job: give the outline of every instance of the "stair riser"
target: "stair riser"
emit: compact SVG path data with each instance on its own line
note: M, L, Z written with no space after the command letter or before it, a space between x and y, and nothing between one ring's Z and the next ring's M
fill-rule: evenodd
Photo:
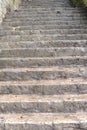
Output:
M59 59L52 58L48 59L50 58L44 59L45 58L42 59L38 58L40 59L35 58L37 59L28 59L30 58L26 59L21 58L23 59L16 59L18 58L14 59L7 59L9 58L5 59L0 59L0 68L3 68L16 67L14 68L19 67L21 68L22 66L22 68L25 67L29 68L27 67L41 67L42 66L46 67L50 66L48 67L53 66L64 66L73 65L71 66L76 65L82 65L86 66L87 64L87 58L82 57L84 58L83 59L81 58L82 59L78 58L72 58L74 59L70 58L65 59L61 58Z
M28 5L27 3L26 7L25 9L25 5L20 5L20 9L17 11L21 11L32 10L36 10L36 9L41 11L42 10L47 11L52 9L53 8L49 6L48 8L42 7L30 6L30 8L27 8L27 4ZM59 7L54 8L54 11L56 9L61 10L65 9L63 10L70 10L73 11L71 10L76 11L81 11L79 12L86 11L82 8L77 8L70 6L71 7L67 7L63 6L61 7L57 6Z
M58 5L58 3L45 3L47 4L41 3L42 4L38 3L34 4L36 3L32 4L29 4L29 6L27 5L26 4L21 7L27 6L25 7L28 8L32 6L34 7L41 8L41 7L44 8L49 8L47 7L54 8L52 7L56 8L60 7L58 8L65 7L67 8L70 7L70 4L64 4Z
M24 0L24 4L23 2L21 6L26 5L28 5L32 3L33 4L37 4L37 3L39 4L42 3L40 4L45 3L43 4L48 3L54 3L54 1L53 0L49 1L45 1L47 0L43 1L37 0L37 2L32 1L28 0L26 0L26 3ZM63 1L55 1L55 3L61 4L65 4L63 3L68 4L70 3L66 1L67 2Z
M39 15L37 16L41 15L41 16L45 15L45 16L49 14L49 16L51 15L55 15L53 16L58 15L62 15L67 16L71 15L76 16L82 16L82 15L86 16L86 12L84 11L85 12L81 11L83 12L79 11L65 10L59 10L55 9L55 10L44 11L35 9L35 10L24 11L20 11L20 10L17 12L12 12L13 15L9 15L9 17L17 16L30 16ZM23 14L24 15L22 15L22 14Z
M68 13L61 13L63 14L59 13L59 14L55 12L56 13L51 14L53 13L49 14L37 14L39 13L35 14L36 13L32 14L34 13L30 14L29 13L27 14L23 13L25 14L22 14L18 15L20 14L9 15L8 18L28 18L26 17L30 18L39 17L45 18L44 17L48 18L46 17L55 17L53 18L57 17L55 18L60 17L81 17L79 16L85 17L86 15L86 13L81 13L83 14L78 13L74 14L70 13L66 14ZM6 16L6 18L7 18L7 17Z
M0 126L1 130L11 130L9 129L16 130L83 130L81 129L86 130L85 128L87 128L86 125L87 127L87 123L78 123L80 122L74 123L67 123L61 124L53 123L47 122L49 123L35 124L30 123L28 124L29 123L25 124L27 123L19 124L15 124L15 125L11 123L12 124L7 123L6 122L4 127L3 122Z
M86 71L83 73L79 72L75 73L76 72L70 72L72 73L62 71L54 72L56 71L52 72L45 72L41 71L43 72L39 72L35 71L37 72L0 72L0 81L18 81L33 80L49 80L50 79L55 80L59 78L65 79L68 78L87 78L87 71Z
M3 102L5 103L0 103L0 113L10 113L8 112L13 113L13 112L16 113L27 113L32 112L30 113L34 112L35 114L35 112L39 113L39 112L43 113L47 112L50 113L48 112L56 113L60 112L61 113L67 113L83 111L83 112L87 112L87 103L86 101L82 102L84 101L76 102L77 101L73 102L75 101L69 102L65 101L55 102L49 102L51 101L47 102L43 101L45 102L35 102L37 103L33 102L26 102L26 103L21 101L21 103L19 102L18 104L17 102L11 103L8 102L8 103Z
M50 57L55 56L53 57L57 57L61 56L59 57L64 56L77 56L75 55L80 56L87 56L87 48L82 48L84 47L80 48L64 48L56 49L58 48L50 49L52 48L48 49L43 48L45 49L41 48L43 49L20 49L22 48L15 50L17 49L12 50L14 49L10 50L1 50L0 54L0 58L4 58L8 57L6 58L14 57L18 57L22 58L23 56L23 58L28 57Z
M0 94L14 94L12 95L19 94L17 95L24 94L30 94L45 95L51 95L66 94L86 94L87 92L87 85L81 84L83 85L75 84L71 85L67 84L68 85L17 85L19 86L15 85L17 86L12 85L10 86L11 85L4 86L6 85L2 86L0 84Z
M27 25L29 26L13 26L15 27L11 26L4 26L0 29L2 30L0 31L5 30L11 31L9 30L13 31L17 30L17 31L21 30L19 31L32 30L39 30L37 29L42 30L49 30L49 31L53 29L87 29L85 26L81 25L61 25L63 26L59 25L43 25L45 26L41 25L36 26L36 25L31 26ZM81 40L81 39L80 38L80 40Z
M65 35L72 34L85 34L83 35L87 34L87 29L71 29L73 30L69 29L70 30L64 29L55 29L53 30L40 30L42 31L34 30L28 30L30 31L27 30L23 31L19 31L15 30L15 31L6 30L0 31L0 36L9 35L7 36L11 35L9 36L13 35L11 36L16 35L33 35L41 33L39 34L43 36L45 35L49 35L49 36L54 34L57 35L64 34L62 35L67 34Z
M3 42L3 45L1 41L0 46L1 49L7 48L10 49L13 48L11 49L16 48L34 48L35 49L37 47L41 48L56 47L68 47L66 46L71 47L87 47L87 41L82 40L84 41L81 40L79 41L80 40L74 41L75 40L71 41L63 41L59 40L61 41L47 42L43 41L45 42L25 42L27 41L21 42L8 42L10 43L6 42Z
M84 8L81 8L79 7L79 8L78 7L75 8L75 7L72 6L66 6L66 3L64 2L63 3L58 3L58 1L55 3L54 1L51 6L48 6L48 8L42 6L40 7L40 6L33 5L31 6L30 3L27 3L26 5L24 4L24 5L20 5L20 8L18 9L18 11L24 11L25 12L25 11L54 11L54 10L59 10L62 11L62 10L67 10L68 11L69 10L69 11L75 11L75 12L85 12L86 13L86 11L84 10ZM36 2L36 3L38 3L38 4L42 2ZM44 3L41 4L44 5ZM33 4L35 4L35 2ZM57 6L55 6L56 4ZM55 9L54 7L56 7ZM54 10L52 10L53 8ZM61 7L60 4L61 4ZM55 3L55 4L54 3ZM57 4L58 4L58 5ZM69 5L69 4L68 5ZM53 6L52 5L53 5ZM64 5L65 5L65 6ZM25 7L26 6L26 7ZM16 11L15 11L16 12Z
M62 36L64 35L54 35L56 34L52 35L47 35L49 36L45 35L41 35L37 34L39 35L15 35L11 36L13 35L9 36L2 36L0 41L3 42L4 40L4 42L8 41L11 42L26 41L33 41L31 42L36 41L38 42L43 41L47 41L48 42L56 40L87 40L87 34L80 34L74 35L76 34L68 35L64 36L66 35Z
M14 22L14 19L16 21L20 20L19 21L29 21L33 22L34 21L39 21L37 22L42 21L49 21L47 22L51 21L54 21L63 20L61 21L65 20L66 22L66 20L70 21L74 20L77 21L75 20L80 21L80 20L84 21L85 20L86 22L87 18L87 17L83 16L82 18L82 16L78 17L59 17L61 16L57 17L49 17L49 16L45 18L44 17L40 17L39 19L39 17L33 18L29 17L28 19L28 17L24 20L24 18L19 18L19 19L15 17L11 18L13 19L7 18L6 18L2 21L5 22Z
M40 8L42 9L32 8L33 9L29 8L29 9L24 10L26 9L20 10L19 10L16 12L11 12L9 13L14 15L13 16L18 14L19 15L23 16L21 14L25 15L23 14L28 15L36 14L37 15L38 14L40 15L43 14L41 15L52 14L50 15L55 14L63 14L63 15L67 14L80 15L80 16L86 14L85 10L79 11L81 10L75 10L71 9L73 10L67 9L59 9L61 8L50 10L52 9L45 10L47 9L44 9ZM64 14L64 12L65 12L65 13Z
M76 21L63 21L65 22L58 21L60 22L56 21L58 22L52 21L54 22L50 21L52 22L40 22L42 21L38 22L33 22L27 21L26 23L22 21L23 22L21 22L16 23L18 22L14 23L9 22L11 23L8 22L2 23L6 25L5 26L7 25L8 26L17 26L21 25L19 26L26 25L24 26L31 25L35 25L33 26L38 25L36 26L41 25L49 25L47 24L52 25L62 25L60 24L67 25L74 25L78 24L76 25L82 24L86 24L87 22L87 20L82 21L80 20Z

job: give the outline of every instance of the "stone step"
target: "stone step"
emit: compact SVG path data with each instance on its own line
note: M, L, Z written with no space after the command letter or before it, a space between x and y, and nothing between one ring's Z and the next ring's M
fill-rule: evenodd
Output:
M25 13L23 14L18 14L10 15L7 17L12 19L15 18L28 18L26 17L31 18L37 17L41 18L54 17L54 18L57 17L55 18L60 17L80 17L81 16L86 17L86 13L81 13L83 14L78 13L74 14L70 13L72 14L62 13L63 14L59 13L55 13L51 14L53 13L49 14L37 14L39 13L35 14L36 13L28 14L30 13L26 14Z
M20 12L20 10L16 12L11 12L9 13L13 15L11 16L16 16L18 13L18 17L20 15L21 17L23 12L23 17L25 13L25 17L27 15L43 15L41 16L45 15L49 15L47 14L52 15L56 14L60 15L58 14L64 15L73 15L71 14L80 16L83 15L87 16L85 15L86 13L86 11L70 10L66 9L68 10L62 9L63 10L58 9L52 10L51 9L46 11L40 10L36 9L38 8L34 9L25 11L23 10L24 11L21 10ZM67 13L68 13L69 14L67 14Z
M5 94L10 94L14 95L17 94L15 95L26 94L30 94L30 95L34 94L37 95L35 94L40 95L56 95L60 94L58 95L69 94L87 94L87 80L85 79L78 78L76 79L72 78L70 79L65 79L61 80L63 79L51 80L41 80L25 81L6 81L0 82L0 95Z
M86 130L87 128L87 115L86 113L82 113L66 114L62 113L62 114L55 113L57 114L49 113L43 113L39 114L41 113L20 114L16 114L12 113L14 114L0 114L1 122L0 128L3 130L5 129L6 130L10 129L15 130L15 129L17 130L21 129L22 130L40 130L38 129L43 130L51 130L55 129L53 130L59 130L57 129L62 130L66 129L69 130L67 129L78 130L84 130L82 129Z
M9 35L7 36L11 35L9 36L14 35L36 35L34 34L38 35L37 34L44 36L45 35L49 35L56 34L54 35L64 34L62 35L67 34L65 35L72 34L87 34L87 29L67 29L69 30L65 29L54 29L50 30L52 29L48 30L50 29L46 30L41 30L43 29L39 30L38 29L34 30L27 30L21 31L23 30L19 31L21 30L16 30L14 27L14 31L12 30L1 30L0 32L0 36Z
M55 67L55 68L53 67L51 68L29 68L31 69L27 68L20 68L10 69L12 68L2 69L0 71L0 81L21 81L36 80L52 80L61 79L76 78L82 78L84 79L85 78L86 80L87 76L87 67L81 67L75 68L77 67L70 68L72 67L66 68L61 67L59 68Z
M65 35L63 34L87 34L87 29L67 29L69 30L65 29L54 29L50 30L52 29L48 30L50 29L42 30L43 29L39 30L38 29L34 30L27 30L21 31L23 30L19 31L21 30L16 30L16 29L15 27L13 32L13 30L1 30L0 32L0 36L8 35L12 36L10 35L36 35L34 34L38 35L36 34L45 35L50 35L55 34L56 35L61 34Z
M15 42L17 41L12 42L14 41L10 42L6 42L8 41L4 42L6 41L0 42L0 48L3 49L8 48L6 49L10 49L25 48L33 48L31 49L35 48L33 49L38 48L44 48L53 47L51 48L58 47L66 47L67 49L67 45L69 47L87 47L87 40L57 40L53 41L37 41L39 42L35 41L21 41Z
M11 30L15 31L16 30L21 30L19 31L23 30L21 31L30 30L46 30L59 29L87 29L86 25L80 24L82 25L51 25L47 24L49 25L37 25L39 26L35 25L29 25L25 26L27 25L17 26L5 26L5 25L0 28L1 31L4 30L2 31L9 30L7 31Z
M82 65L86 66L87 64L87 56L63 56L61 57L45 57L41 58L43 57L34 58L36 57L30 58L31 57L23 58L16 57L12 58L0 58L0 68L4 68L15 67L16 69L16 67L20 68L19 67L21 68L26 67L26 68L31 67L45 67L50 66L48 67L57 66L66 66L64 67L68 66L73 65L71 66L76 65Z
M29 8L26 6L25 8L25 4L23 7L23 5L19 7L18 11L20 12L21 11L25 11L23 12L28 11L36 11L34 10L39 11L52 11L52 7L49 6L48 8L43 7L31 6ZM58 10L63 10L61 11L65 10L70 11L75 11L84 12L85 10L83 8L73 7L72 6L68 7L63 6L61 7L57 6L59 7L54 8L53 6L53 11Z
M11 35L1 36L0 39L1 42L6 41L12 42L15 41L15 42L18 41L16 42L21 41L37 41L38 42L43 41L47 41L50 42L48 41L61 40L81 40L79 39L83 40L87 40L87 34L61 34L63 35L59 34L52 34L54 35L50 34L51 35L47 34L49 35L44 34L46 35L37 34L29 35L25 35L21 34L23 35L13 35L9 36Z
M57 4L59 3L55 3L51 2L52 3L42 3L44 4L40 3L32 3L28 4L28 3L20 6L23 8L24 7L29 8L31 6L39 8L40 7L44 8L51 7L53 8L54 6L54 8L57 7L57 8L60 7L64 6L65 7L70 7L70 4L66 4L64 3L60 5Z
M44 15L49 15L47 14L51 15L55 14L58 15L62 15L67 16L72 15L72 16L76 15L77 16L81 16L85 15L86 17L86 11L84 10L80 11L82 10L75 9L75 8L71 10L72 9L66 8L59 8L61 7L55 8L57 7L49 8L44 8L40 7L42 8L34 7L35 8L28 7L30 8L25 8L22 10L19 9L18 11L14 11L6 14L6 16L10 16L8 15L11 14L11 18L12 17L18 14L18 16L21 15L22 16L21 12L22 14L23 12L23 17L25 13L25 17L27 15L33 15L31 14L36 15L34 14L41 15L42 13L42 17Z
M37 3L39 4L31 4L27 5L29 4L25 5L22 5L21 7L22 9L26 7L27 8L31 7L31 6L39 8L49 8L47 7L54 8L63 8L61 7L65 8L63 7L69 8L70 7L69 3L68 5L64 4L58 5L58 3L53 4L55 3L44 4L41 4ZM73 8L74 8L74 7L73 6Z
M50 112L55 113L76 113L81 111L82 112L87 112L87 94L84 94L80 95L55 95L51 96L45 95L47 96L43 96L31 95L33 96L27 95L0 95L0 111L1 115L3 113L32 113L36 112L34 113L52 113Z
M8 27L10 26L13 27L19 26L20 27L24 26L27 27L31 27L32 29L32 26L38 26L36 27L40 26L44 26L42 27L49 26L53 26L53 24L55 29L55 26L63 26L61 25L66 26L70 26L68 27L72 26L70 27L75 26L76 26L76 24L80 26L83 24L86 25L86 21L87 22L85 19L84 21L82 20L78 21L80 20L77 21L47 21L49 22L45 21L34 21L36 22L31 21L27 21L26 23L22 21L16 23L14 22L3 22L2 26L3 25L4 25ZM86 27L86 26L85 25L85 27Z
M73 22L77 20L78 21L84 21L85 20L86 22L87 18L87 17L83 17L79 16L81 17L47 17L43 18L45 17L38 18L40 17L34 18L36 17L30 18L30 17L25 19L23 18L15 18L9 19L11 18L5 18L3 19L3 23L8 22L14 22L14 20L17 22L21 22L21 21L25 22L23 21L28 22L26 21L35 22L40 22L38 21L44 22L49 21L47 22L51 21L55 21L53 22L57 21L58 23L59 20L64 21L64 20L67 21L68 20L69 21L73 21Z
M10 12L10 14L14 15L23 13L24 14L29 14L27 15L32 14L48 14L46 13L52 14L57 13L55 14L61 13L59 14L64 14L65 11L65 13L74 14L72 13L77 14L81 14L79 15L83 14L82 15L86 13L86 11L84 10L80 10L72 9L72 10L68 8L66 9L56 8L52 10L51 8L48 9L44 8L46 9L41 8L37 9L39 8L33 8L29 7L29 8L26 9L26 8L22 10L23 9L16 11L18 12ZM8 14L5 15L8 16Z
M61 5L62 3L62 5L65 4L69 4L69 2L61 1L43 1L39 0L41 1L37 0L39 1L28 1L23 3L22 1L21 7L22 6L29 6L29 4L43 4L41 3L46 4L50 4L57 3Z
M33 26L38 25L36 26L41 25L55 25L53 26L58 25L63 25L61 24L66 25L71 25L82 24L86 24L87 22L87 20L78 20L74 21L76 20L72 21L64 21L58 20L54 21L55 20L51 21L25 21L11 22L3 22L2 26L3 25L5 24L6 27L6 25L9 26L24 26L24 25L26 26L31 25L31 26L35 25ZM26 23L25 24L25 22L26 22Z
M38 48L34 49L36 48L32 48L26 49L28 48L22 48L8 49L0 50L0 58L7 58L14 57L12 58L17 57L23 58L27 57L25 58L30 57L60 57L58 56L62 57L65 56L63 57L68 56L87 56L87 47L67 47L63 48L65 47L62 47L58 48Z

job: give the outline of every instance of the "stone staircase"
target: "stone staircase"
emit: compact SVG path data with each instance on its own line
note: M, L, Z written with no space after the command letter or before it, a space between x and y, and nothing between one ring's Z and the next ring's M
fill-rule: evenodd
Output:
M0 27L0 130L87 130L87 12L84 10L79 8L75 8L71 6L69 0L35 0L29 1L25 0L27 1L23 1L18 11L7 14L2 23Z

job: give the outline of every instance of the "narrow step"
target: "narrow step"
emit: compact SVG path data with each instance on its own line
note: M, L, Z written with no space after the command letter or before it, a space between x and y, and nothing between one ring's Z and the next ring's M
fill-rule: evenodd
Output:
M3 94L11 94L15 95L26 94L30 94L45 95L56 95L60 94L58 95L69 94L87 94L87 81L85 78L84 80L80 78L78 79L79 78L75 79L73 78L71 79L65 79L61 80L63 79L51 80L42 80L38 81L40 80L35 81L37 80L29 81L12 81L0 82L0 92L1 96Z
M20 14L9 15L8 18L14 18L12 17L17 18L21 18L32 17L30 18L37 17L50 17L48 16L52 17L56 17L60 16L64 17L62 16L67 17L72 17L76 16L74 17L78 16L81 17L79 16L84 16L82 17L86 16L86 12L81 14L82 13L74 13L76 14L68 13L68 15L66 11L65 13L61 13L63 14L59 13L59 14L55 13L51 14L46 14L48 13L41 15L43 14L37 14L33 13L35 14L32 13L32 15L28 13L28 14L23 13L25 14L22 14L18 15Z
M42 7L30 6L30 8L27 8L27 5L25 8L25 4L24 6L20 6L19 10L17 11L36 11L34 10L41 11L46 11L51 10L51 7L45 8L46 7ZM74 7L72 6L68 7L62 6L62 9L61 7L57 7L53 9L55 10L59 9L57 10L63 10L76 11L81 11L79 12L86 11L82 8Z
M20 20L18 21L33 21L31 22L36 21L48 21L55 20L53 21L58 20L62 20L60 21L66 20L64 21L69 20L69 21L72 20L76 20L74 21L78 20L76 21L80 20L84 20L82 21L87 20L87 17L85 16L72 16L74 17L70 16L72 17L66 17L68 16L64 17L59 16L57 17L53 17L47 16L49 17L42 17L38 18L40 17L36 17L30 18L32 17L28 17L25 19L20 17L19 19L15 17L11 18L13 19L6 17L4 18L3 22L10 22L14 21L12 22Z
M64 47L58 48L54 47L56 48L35 48L37 49L33 48L27 48L29 49L25 48L21 48L7 49L1 49L0 52L0 58L4 58L17 57L23 58L27 57L25 58L30 57L53 57L51 56L56 57L57 57L61 56L59 57L65 56L63 57L68 56L87 56L87 47Z
M12 68L2 69L0 71L0 81L21 81L36 80L52 80L61 79L76 78L87 78L87 68L85 67L81 67L75 68L77 67L70 68L72 67L67 68L59 67L61 68L54 67L56 68L20 68L10 69Z
M74 20L70 21L69 20L67 21L63 20L65 21L58 20L56 21L26 21L12 22L4 22L2 23L6 25L4 26L8 25L6 26L18 26L27 25L25 26L30 25L62 25L60 24L67 25L71 25L82 24L86 24L87 22L87 20L78 20L74 21L76 20L72 21ZM25 22L26 22L26 23L25 24Z
M13 41L18 41L16 42L21 41L37 41L38 42L43 41L47 41L62 40L81 40L79 39L83 40L87 40L87 34L58 34L54 35L56 34L51 35L53 34L49 35L50 34L46 35L37 34L29 35L25 35L21 34L23 35L10 35L12 36L8 35L6 36L1 36L0 40L1 42L6 41L12 42Z
M67 13L72 14L70 13L74 14L78 13L79 14L83 14L87 12L83 9L83 10L76 9L74 8L75 9L68 8L64 9L66 8L62 9L60 8L56 8L52 10L50 9L52 8L45 9L47 8L31 8L31 6L28 10L28 8L22 8L20 9L16 12L10 12L10 14L14 15L17 14L21 14L21 13L25 14L23 13L28 14L34 14L32 13L37 14L35 13L40 14L46 14L50 13L48 14L53 13L58 13L59 10L59 13L64 14L64 12ZM8 15L8 14L7 13L7 15Z
M31 130L29 129L33 130L40 129L47 130L45 129L49 130L53 130L52 129L56 130L61 129L67 129L78 130L87 129L87 114L83 113L67 114L59 114L55 113L57 114L49 113L51 114L46 113L48 114L43 113L39 114L41 113L36 114L34 113L32 114L0 114L1 120L1 126L0 124L1 129L9 130L11 129L16 130L14 129L19 130L19 129L24 130Z
M27 68L30 67L45 67L50 66L48 67L57 66L66 66L64 67L68 66L72 65L70 66L77 65L82 65L86 66L87 64L87 56L66 56L64 57L53 57L47 58L49 57L40 58L42 57L34 58L28 58L30 57L24 58L16 58L18 57L14 58L0 58L0 68L4 68L15 67L22 68L26 66Z
M22 31L21 30L23 31L28 30L33 30L31 29L38 30L47 30L45 29L49 30L52 29L50 30L55 29L87 29L87 26L85 25L51 25L47 24L49 25L37 25L39 26L35 25L31 26L32 25L25 26L21 25L23 26L5 26L5 25L1 27L1 31L4 30L9 30L7 31L12 30L14 31L14 29Z
M2 31L1 29L0 34L0 36L9 35L7 36L12 35L36 35L34 34L38 35L36 34L40 35L44 35L42 36L46 35L50 35L55 34L55 35L64 34L62 35L67 34L65 35L72 34L87 34L87 29L67 29L69 30L65 29L54 29L50 30L52 29L48 30L50 29L46 30L48 29L44 30L37 30L39 29L33 30L23 30L25 31L21 30L22 31L16 30L15 26L14 29L15 30L4 30Z
M52 11L51 9L50 11L45 11L45 12L44 11L39 11L37 9L33 11L20 11L20 12L12 12L11 14L13 15L9 15L9 18L15 16L19 17L20 16L20 17L30 16L31 17L31 16L37 16L38 15L38 16L48 16L49 13L49 16L53 16L54 15L55 16L57 14L57 15L70 16L71 14L72 16L76 16L77 15L77 16L82 16L83 15L83 16L86 16L86 11L83 12L80 11L80 12L73 11L73 12L68 10L54 10ZM58 12L58 11L60 11ZM23 13L21 14L21 13ZM23 14L23 15L22 15Z
M13 113L13 112L16 113L28 113L32 112L39 113L39 112L46 113L69 113L73 112L71 113L83 112L87 112L87 94L81 95L55 95L51 96L45 95L47 96L43 96L31 95L33 96L25 95L0 95L0 113L10 113L8 112Z
M33 48L31 49L35 48L33 49L38 48L47 48L52 47L53 48L58 47L56 48L61 47L68 47L66 46L71 47L84 47L82 48L87 47L87 43L86 45L87 41L87 40L56 40L54 41L37 41L39 42L35 41L18 41L20 42L13 41L15 42L11 41L13 42L8 42L6 41L0 42L0 48L3 49L8 48L6 49L10 49L25 48Z

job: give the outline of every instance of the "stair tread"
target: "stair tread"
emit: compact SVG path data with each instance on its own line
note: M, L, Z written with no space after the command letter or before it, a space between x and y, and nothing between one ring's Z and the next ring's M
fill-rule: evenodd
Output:
M71 67L64 67L66 66L62 67L58 67L56 66L54 67L46 67L32 68L25 68L27 67L23 68L6 68L0 69L0 72L32 72L30 71L34 72L35 71L36 72L41 71L45 72L46 71L48 72L51 71L49 72L53 71L51 72L56 71L54 72L58 71L72 72L75 73L83 71L86 71L87 69L87 67L83 66L84 67L80 66L74 67L75 66Z
M85 79L79 78L75 79L77 78L71 78L69 79L65 79L61 80L63 79L53 80L39 80L25 81L7 81L3 82L5 81L0 81L0 86L7 86L5 85L9 86L13 86L12 85L14 86L23 85L27 86L30 85L66 85L64 84L68 85L79 84L87 84L87 80Z
M51 114L46 113L48 114L44 113L35 114L37 113L30 114L32 113L28 114L29 113L25 114L0 114L0 117L4 119L3 120L5 123L6 124L15 124L13 125L20 124L26 124L24 123L31 124L41 124L39 125L44 124L46 125L47 124L53 125L51 124L56 124L65 123L63 124L70 123L77 123L75 124L82 123L87 123L87 114L85 113L78 113L72 114L74 113L70 114L59 114L55 113L57 114L49 113ZM2 119L1 118L1 123L3 123L2 120Z
M78 94L80 95L74 94L68 94L64 95L50 95L52 96L44 95L45 96L41 95L43 96L35 95L0 95L0 103L9 103L9 104L13 102L18 103L23 102L27 103L28 102L37 102L37 103L41 102L45 103L43 102L56 102L54 103L59 102L63 102L61 101L70 102L86 102L87 100L87 94Z
M26 58L16 57L4 58L0 58L0 60L4 61L5 60L9 60L9 61L13 60L11 61L20 60L25 60L23 61L28 60L52 60L65 59L65 60L70 59L74 59L72 60L77 59L87 59L87 56L80 56L74 55L76 56L67 56L53 57L54 56L50 57L42 57L44 58L40 57L24 57Z

